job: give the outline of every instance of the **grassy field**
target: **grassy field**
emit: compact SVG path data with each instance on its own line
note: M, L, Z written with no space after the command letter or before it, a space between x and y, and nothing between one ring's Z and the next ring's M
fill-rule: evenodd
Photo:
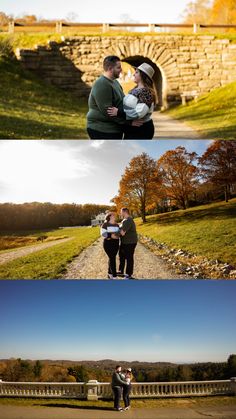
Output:
M222 262L227 262L232 264L236 264L236 232L235 228L236 210L236 199L233 199L227 203L223 202L200 206L191 209L174 211L169 213L165 213L147 217L147 223L143 224L141 219L137 219L138 232L143 235L150 237L159 242L165 243L170 247L178 249L182 249L213 260L217 259Z
M0 266L0 279L49 279L60 278L68 263L72 261L74 257L78 255L81 251L95 241L99 236L99 228L93 228L83 227L79 228L60 229L46 233L53 239L57 239L63 237L71 238L72 239L65 243L59 243L54 246L17 259L6 263Z
M218 139L236 139L236 81L223 87L215 89L211 92L200 97L197 102L193 101L185 106L181 105L167 111L170 116L183 121L197 130L203 138L204 137Z
M0 254L5 252L9 252L9 250L29 246L36 245L40 243L49 243L47 242L63 239L68 236L61 234L62 235L55 234L55 231L49 231L45 230L40 232L38 230L33 232L25 231L10 234L4 233L0 233ZM42 242L39 238L45 236L44 240Z
M87 99L80 100L73 97L60 89L46 84L29 72L22 69L19 63L15 60L11 60L0 57L1 88L0 107L0 139L87 139L86 128Z
M47 45L48 40L61 42L61 36L97 36L99 35L104 37L121 36L151 36L149 35L158 36L192 36L202 36L207 35L214 36L218 39L229 39L231 43L236 43L236 33L235 31L227 33L211 33L206 31L196 34L185 32L167 32L163 33L159 32L140 32L113 29L108 32L104 33L102 32L102 28L95 28L81 27L76 30L71 28L70 30L64 28L61 34L56 33L50 30L48 32L45 27L40 28L32 30L18 27L19 28L15 28L15 33L10 35L5 32L0 33L0 40L2 39L11 38L14 48L32 48L36 45Z
M201 407L208 406L215 406L236 405L236 397L224 396L216 396L212 397L192 397L188 398L150 399L132 399L132 407L137 408L150 408L173 407L185 407L197 406ZM0 398L0 404L3 405L28 406L40 406L71 407L78 407L78 408L111 410L113 407L113 402L100 400L95 402L70 399L46 399L14 398Z

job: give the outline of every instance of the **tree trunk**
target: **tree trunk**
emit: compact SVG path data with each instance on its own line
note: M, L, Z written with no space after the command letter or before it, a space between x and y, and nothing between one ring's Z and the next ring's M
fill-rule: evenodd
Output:
M225 185L224 191L225 193L225 202L228 202L229 199L228 194L228 185Z

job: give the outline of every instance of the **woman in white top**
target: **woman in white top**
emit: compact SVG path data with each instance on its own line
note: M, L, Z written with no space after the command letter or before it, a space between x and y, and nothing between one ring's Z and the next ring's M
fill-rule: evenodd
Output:
M128 368L125 373L121 376L125 378L123 379L130 385L123 386L123 399L125 407L124 410L129 410L130 408L130 396L131 388L132 372L131 368Z
M157 101L153 81L154 70L148 63L144 63L137 67L134 76L134 80L137 86L130 91L123 99L123 111L115 107L110 107L107 111L109 116L117 116L125 117L127 121L130 121L139 119L144 123L140 126L134 126L130 124L124 124L124 139L152 139L154 135L154 125L151 116Z
M103 243L103 247L108 257L108 279L117 279L116 260L116 256L118 252L119 248L119 230L120 232L119 226L116 222L116 215L111 212L106 215L105 221L102 225L100 231L101 235L104 239Z

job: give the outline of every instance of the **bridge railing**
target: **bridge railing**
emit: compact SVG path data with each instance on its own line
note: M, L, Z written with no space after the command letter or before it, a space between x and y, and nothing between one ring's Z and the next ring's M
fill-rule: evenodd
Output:
M42 30L49 29L58 33L62 33L63 28L75 28L79 29L84 28L98 29L104 33L109 31L115 28L125 28L131 30L137 28L147 28L149 32L155 32L156 27L165 32L170 31L174 29L190 29L194 33L199 32L202 28L207 29L236 29L236 25L218 25L190 24L156 23L131 23L127 22L115 23L80 23L59 21L53 22L37 22L27 23L11 20L8 24L8 26L4 26L3 30L12 33L15 31L15 28L20 28L27 31L37 31Z
M101 383L95 380L91 380L87 383L58 383L36 382L0 382L0 397L20 397L53 398L73 398L81 400L85 399L89 400L112 399L112 389L110 383ZM138 383L132 383L131 398L157 398L180 397L210 396L229 395L236 395L236 377L229 380L197 381L173 382L160 382Z

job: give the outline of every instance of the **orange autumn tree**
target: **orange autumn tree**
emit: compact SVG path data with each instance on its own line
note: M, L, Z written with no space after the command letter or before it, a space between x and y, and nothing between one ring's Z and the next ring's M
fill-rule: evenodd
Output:
M153 204L158 193L158 187L160 184L160 179L158 174L156 161L145 153L134 157L126 168L124 173L120 181L118 195L111 200L116 204L118 210L124 206L128 206L131 212L141 215L143 222L146 222L146 215L148 206Z
M190 198L196 190L198 183L199 170L193 163L197 158L197 154L194 152L189 152L183 147L179 146L174 150L167 151L158 161L158 170L162 179L162 185L166 193L166 196L177 204L180 208L185 209L188 207Z
M214 0L213 3L211 11L211 22L215 24L236 24L236 0Z
M213 142L207 149L203 155L199 158L199 162L201 169L202 174L206 181L214 185L221 187L224 192L226 203L230 198L232 185L236 183L236 140L229 141L231 140L219 140Z

